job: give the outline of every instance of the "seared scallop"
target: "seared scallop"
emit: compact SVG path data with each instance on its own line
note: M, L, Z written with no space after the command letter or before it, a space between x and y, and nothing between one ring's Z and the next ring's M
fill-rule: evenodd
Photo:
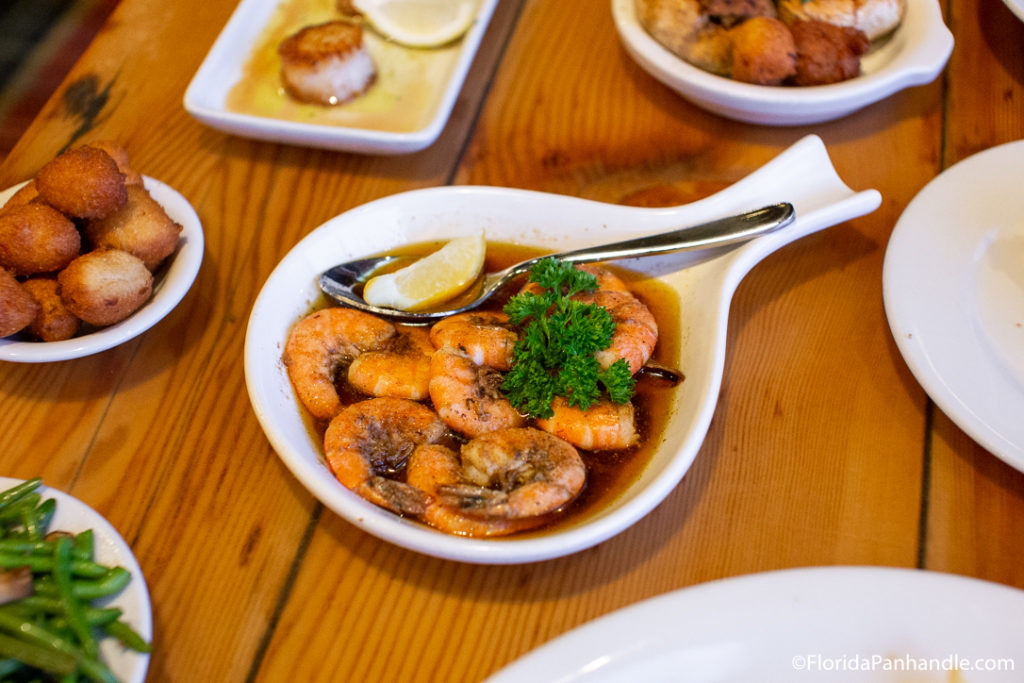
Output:
M361 26L343 21L334 21L307 27L283 40L277 49L282 61L282 79L287 90L293 96L300 100L329 105L344 103L363 93L376 79L376 70L373 61L363 43Z

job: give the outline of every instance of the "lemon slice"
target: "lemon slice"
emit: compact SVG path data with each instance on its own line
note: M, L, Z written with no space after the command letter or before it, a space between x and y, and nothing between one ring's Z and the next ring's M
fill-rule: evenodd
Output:
M422 309L453 298L470 286L482 271L486 247L484 232L452 240L435 252L398 271L371 278L364 287L363 299L372 305L410 311Z
M400 44L411 47L436 47L453 41L465 33L473 23L477 13L477 0L353 0L353 6L362 13L372 26L386 37Z

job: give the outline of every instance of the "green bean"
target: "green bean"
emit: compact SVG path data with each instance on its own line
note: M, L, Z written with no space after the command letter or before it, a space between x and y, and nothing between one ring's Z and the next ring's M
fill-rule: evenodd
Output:
M53 576L68 624L77 637L84 652L91 657L98 657L99 649L91 630L86 620L85 615L79 602L72 593L71 540L65 536L56 540L53 561Z
M7 505L0 508L0 523L8 524L14 522L22 523L22 517L23 513L26 508L31 509L38 505L41 500L41 495L35 492L31 492L23 495L23 496Z
M39 540L31 540L15 538L0 538L0 555L8 554L12 555L31 554L46 556L52 556L55 541ZM91 551L77 545L77 536L76 543L72 550L72 555L76 560L92 561Z
M0 660L0 679L4 679L20 669L24 666L22 662L12 658L8 658Z
M14 568L28 565L35 572L52 572L54 567L54 558L41 555L16 555L5 553L0 553L0 568ZM94 579L98 579L107 575L110 570L106 567L90 561L76 560L70 560L71 571L76 576ZM70 543L69 539L61 539L66 540Z
M131 649L141 653L150 653L152 650L151 644L147 642L133 629L125 622L119 620L109 623L102 627L107 634L118 639L122 644Z
M118 593L130 582L131 576L129 572L121 567L115 567L108 570L103 578L94 580L84 579L75 581L72 588L73 594L76 598L83 600L94 600ZM35 581L36 594L52 597L56 595L56 588L49 577L41 577Z
M94 551L94 534L92 528L77 534L74 539L74 546L76 557L80 557L83 559L92 559Z
M7 609L16 609L21 610L26 614L41 614L53 615L59 619L64 615L64 607L62 602L56 598L33 595L7 604ZM95 626L107 624L120 618L123 613L121 609L114 607L102 607L83 606L86 620L91 625Z
M93 680L105 683L116 683L116 680L106 666L97 660L89 657L67 639L55 633L50 628L22 619L17 613L13 613L5 606L0 606L0 630L16 634L27 641L44 646L73 657L78 665L79 669Z
M50 498L43 501L36 509L40 531L44 536L49 530L49 526L56 511L56 499ZM90 554L89 558L85 559L92 559Z
M6 658L15 659L25 664L54 674L63 675L72 672L76 666L76 660L72 655L50 648L3 634L0 634L0 655Z
M1 493L0 494L0 509L1 509L19 500L24 496L29 493L36 490L42 484L42 479L37 477L32 479L27 480Z

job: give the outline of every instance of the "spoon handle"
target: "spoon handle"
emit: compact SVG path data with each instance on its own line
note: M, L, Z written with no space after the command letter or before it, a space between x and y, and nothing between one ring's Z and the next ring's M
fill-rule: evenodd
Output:
M565 252L554 255L565 262L583 263L711 248L745 241L784 227L794 220L795 211L791 203L779 203L737 215L672 231L614 243Z

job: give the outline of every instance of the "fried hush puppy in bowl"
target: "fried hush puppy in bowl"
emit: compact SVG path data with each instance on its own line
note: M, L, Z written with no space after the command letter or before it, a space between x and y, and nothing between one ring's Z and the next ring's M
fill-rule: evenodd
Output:
M29 333L43 341L59 341L72 338L77 332L81 323L80 319L70 312L61 297L57 280L52 277L32 277L20 285L35 301L38 306L37 313L28 327Z
M82 230L93 246L119 249L130 253L142 260L150 271L154 271L177 247L182 226L174 222L141 185L127 185L127 201L121 208L106 218L87 222Z
M63 213L77 218L96 219L109 216L126 202L126 188L125 177L109 154L95 147L83 146L63 153L43 166L37 174L35 181L40 197L47 203Z
M0 265L9 270L16 276L24 276L61 270L80 254L81 246L81 235L73 222L51 206L39 203L26 203L0 213Z
M153 279L152 274L140 259L125 251L101 248L82 255L57 275L61 299L71 313L83 321L96 326L110 325L125 319L145 302L151 294Z
M17 279L11 273L0 267L0 336L9 336L27 327L34 319L38 311L38 305Z
M28 340L59 341L119 322L137 311L151 297L155 272L178 248L182 228L145 189L142 176L132 168L126 150L115 142L99 141L64 152L41 168L38 175L12 195L0 211L0 338L21 332Z

